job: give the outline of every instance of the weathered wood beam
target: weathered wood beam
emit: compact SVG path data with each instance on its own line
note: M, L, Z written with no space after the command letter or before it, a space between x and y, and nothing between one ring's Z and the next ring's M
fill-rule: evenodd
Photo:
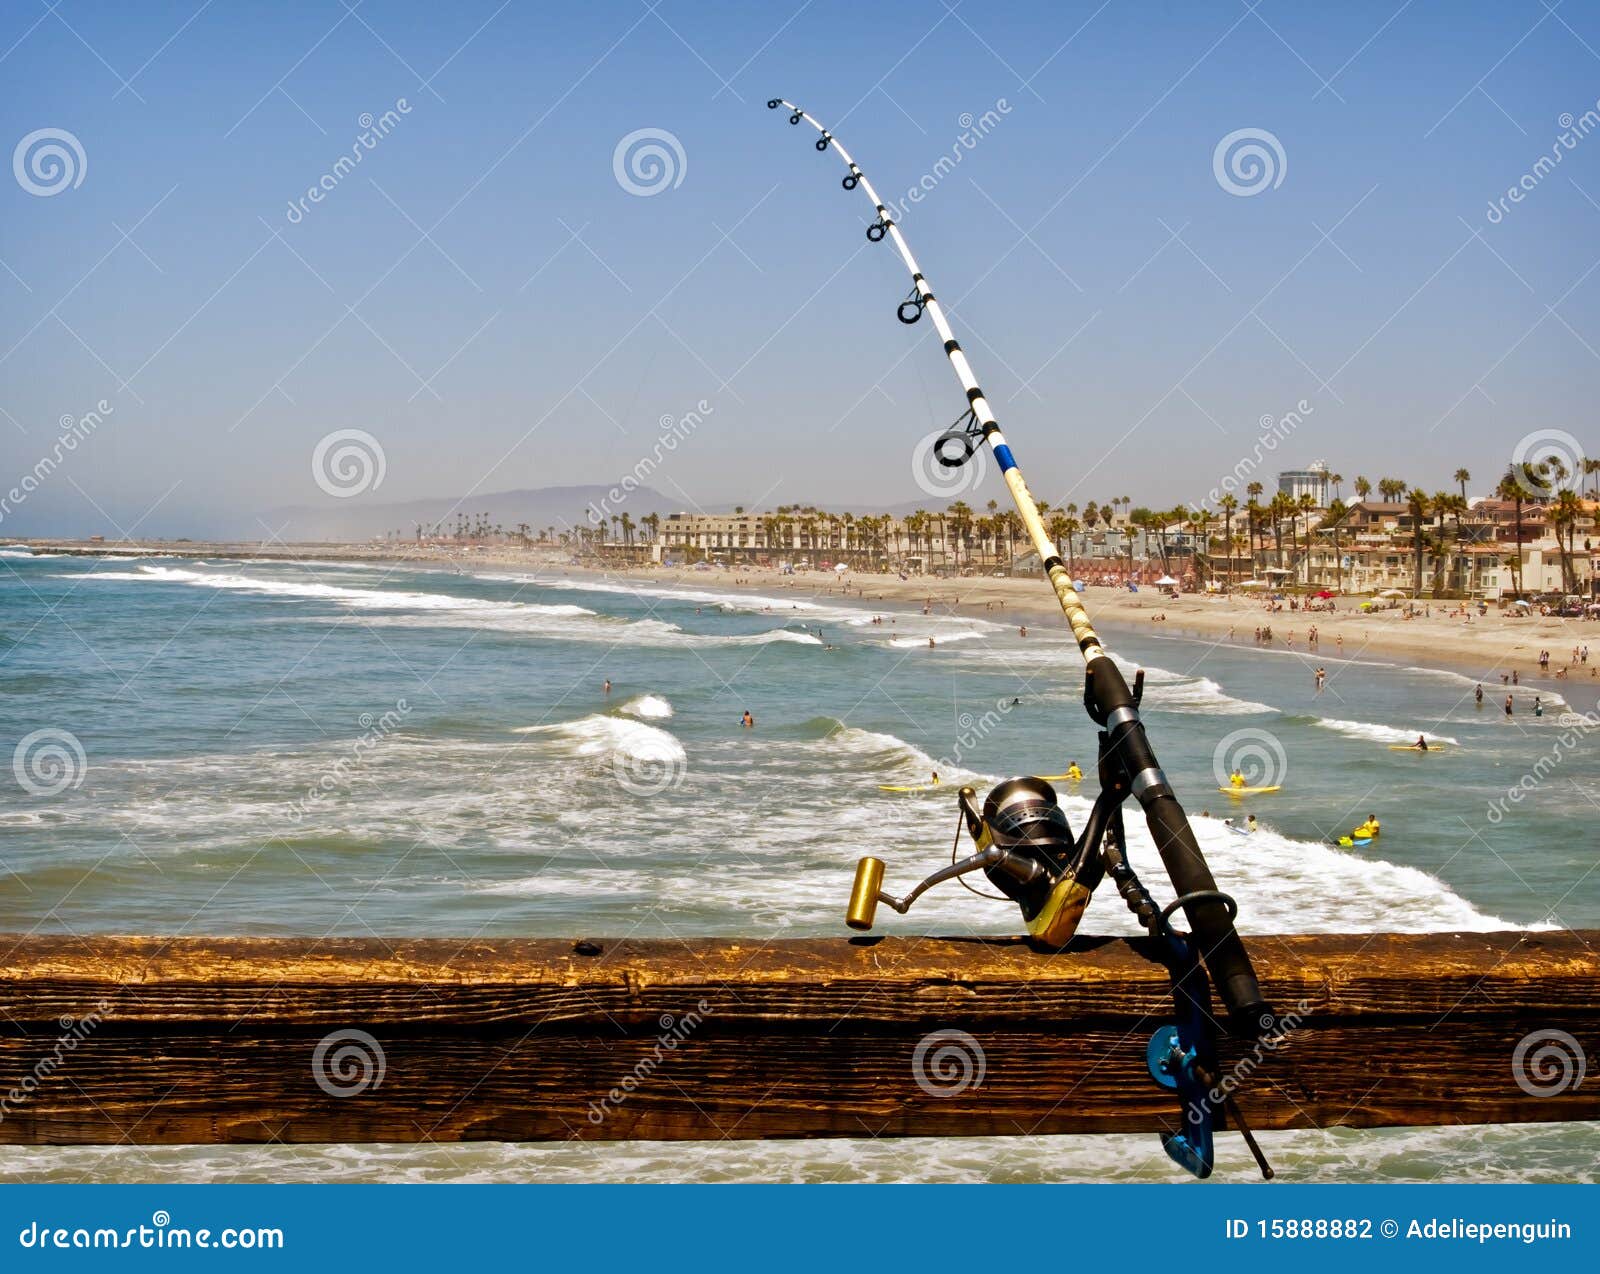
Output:
M1176 1128L1178 1107L1145 1073L1145 1040L1170 1013L1167 974L1136 941L1083 938L1067 953L1039 954L1019 940L877 938L782 941L321 940L258 938L0 938L0 1142L33 1144L645 1139L1028 1134ZM1256 1128L1405 1125L1600 1119L1600 1084L1564 1085L1537 1065L1540 1047L1572 1052L1553 1034L1517 1049L1534 1032L1560 1032L1600 1059L1600 932L1258 937L1248 942L1269 999L1299 1023L1273 1050L1223 1043L1223 1071L1247 1075L1237 1095Z

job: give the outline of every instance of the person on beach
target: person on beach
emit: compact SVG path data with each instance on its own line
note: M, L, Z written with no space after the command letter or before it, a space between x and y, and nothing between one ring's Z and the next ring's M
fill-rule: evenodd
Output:
M743 728L750 729L754 729L754 720L750 710L745 710L741 720L741 724Z

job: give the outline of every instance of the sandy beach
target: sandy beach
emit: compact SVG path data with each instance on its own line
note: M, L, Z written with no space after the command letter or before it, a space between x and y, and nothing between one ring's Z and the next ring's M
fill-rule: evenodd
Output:
M1489 696L1515 673L1519 686L1550 686L1581 711L1593 706L1580 687L1590 685L1600 697L1600 622L1537 616L1518 617L1491 607L1486 615L1464 618L1456 601L1419 602L1409 618L1403 605L1363 613L1361 596L1335 598L1333 611L1308 612L1246 594L1165 596L1147 586L1133 594L1123 587L1090 584L1082 594L1092 619L1108 638L1134 629L1159 637L1192 638L1246 647L1258 644L1255 630L1268 625L1272 636L1259 644L1300 653L1313 667L1318 659L1394 661L1461 672L1482 681ZM535 571L552 576L705 588L883 607L887 611L933 611L1047 627L1062 622L1052 594L1040 577L908 577L877 573L802 571L791 574L754 566L735 569L580 564L562 550L498 546L466 549L436 545L328 544L262 545L169 541L106 545L77 541L21 541L37 552L111 556L176 555L199 558L395 562L430 568ZM1595 658L1572 665L1573 648L1592 644ZM1550 672L1539 673L1539 651L1551 651Z

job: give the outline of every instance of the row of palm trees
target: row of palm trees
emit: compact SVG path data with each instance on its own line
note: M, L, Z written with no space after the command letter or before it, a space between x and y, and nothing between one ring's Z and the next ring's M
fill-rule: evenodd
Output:
M1325 510L1308 491L1294 497L1279 490L1263 503L1264 485L1256 480L1246 485L1244 502L1231 493L1219 498L1216 511L1186 505L1163 510L1134 505L1128 495L1056 508L1042 500L1037 506L1051 538L1065 550L1072 573L1092 542L1109 547L1113 528L1122 536L1112 553L1126 556L1130 575L1140 534L1148 557L1152 542L1166 573L1174 550L1192 558L1197 577L1236 579L1238 556L1244 553L1251 574L1269 551L1279 570L1289 570L1311 550L1314 530L1330 539L1343 587L1343 536L1350 509L1338 495L1345 478L1335 472L1326 478L1334 496ZM762 545L768 552L825 552L877 564L917 557L933 569L970 567L978 561L1015 567L1018 541L1026 541L1020 516L991 499L982 513L958 499L941 511L919 509L898 519L886 514L834 513L801 503L781 506L758 518ZM1594 498L1600 499L1600 460L1585 459L1576 474L1555 458L1540 464L1508 468L1495 488L1497 497L1513 504L1516 553L1505 558L1520 594L1526 505L1536 505L1556 537L1568 591L1577 591L1575 529L1589 515L1570 479L1592 480ZM1415 590L1422 591L1425 555L1434 554L1436 587L1457 570L1454 559L1465 539L1469 470L1460 467L1451 475L1459 490L1427 492L1398 477L1354 478L1353 490L1362 502L1376 490L1381 501L1404 506L1410 518ZM596 549L612 542L626 548L660 540L662 517L654 512L635 519L624 511L596 523L538 529L521 522L509 534L486 514L456 513L453 527L416 525L416 535L467 541L511 541Z

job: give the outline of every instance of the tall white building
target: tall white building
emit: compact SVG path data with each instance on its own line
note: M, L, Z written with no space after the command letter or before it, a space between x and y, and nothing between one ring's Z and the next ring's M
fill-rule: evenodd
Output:
M1313 461L1306 469L1280 472L1278 476L1278 490L1297 502L1303 494L1309 494L1318 507L1325 507L1331 502L1332 496L1329 467L1325 461Z

